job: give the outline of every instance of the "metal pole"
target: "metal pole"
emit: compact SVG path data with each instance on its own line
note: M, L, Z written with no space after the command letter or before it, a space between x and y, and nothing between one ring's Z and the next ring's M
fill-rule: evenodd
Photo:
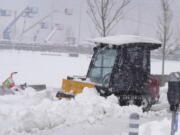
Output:
M177 132L178 126L178 115L177 111L173 111L172 113L172 117L171 128L171 135L175 135L176 130Z
M129 122L130 120L129 125L129 134L127 135L138 135L139 133L139 127L140 119L139 121L140 117L138 113L133 113L130 115Z

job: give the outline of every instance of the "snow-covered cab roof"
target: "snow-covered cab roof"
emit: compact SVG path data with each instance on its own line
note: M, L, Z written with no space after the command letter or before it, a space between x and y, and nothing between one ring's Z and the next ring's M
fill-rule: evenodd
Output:
M102 44L107 45L124 46L146 46L151 49L156 49L160 47L162 43L159 41L155 39L147 37L140 36L130 35L118 35L116 36L101 37L99 38L93 39L92 41L99 45Z

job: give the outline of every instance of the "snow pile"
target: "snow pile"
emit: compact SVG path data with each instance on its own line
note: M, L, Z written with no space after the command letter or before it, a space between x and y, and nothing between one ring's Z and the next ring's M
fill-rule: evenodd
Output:
M0 134L5 135L35 135L39 134L46 135L58 135L60 131L63 135L74 134L84 135L97 134L101 134L106 135L110 134L117 135L127 135L128 131L129 119L129 115L134 112L139 113L141 122L139 131L140 135L152 135L156 134L161 135L168 135L170 131L170 120L166 119L171 117L169 111L168 113L168 108L158 111L151 111L146 113L142 113L142 108L134 106L125 106L123 107L119 106L117 97L113 95L106 98L100 96L95 89L85 88L83 92L75 97L74 99L70 100L63 99L59 100L55 97L57 90L51 89L38 92L31 88L28 88L24 91L16 92L15 95L10 95L0 96L0 123L4 123L0 127ZM161 89L162 96L160 99L160 105L167 103L166 95L167 89L167 85Z
M75 99L69 100L63 99L59 100L55 97L57 90L50 89L38 92L31 88L28 88L24 91L15 92L15 95L6 95L0 97L0 123L4 123L0 127L0 134L5 135L35 135L39 134L48 135L58 135L61 130L62 135L74 134L83 134L87 135L94 134L101 134L106 135L110 134L117 135L125 135L128 133L129 115L135 112L139 113L141 122L139 134L152 135L156 133L166 135L170 130L170 120L163 118L169 116L168 108L158 111L151 111L147 113L142 113L142 108L134 106L125 106L123 107L119 106L117 97L113 95L106 98L100 96L95 89L85 88L83 92L75 97ZM167 99L166 95L167 89L167 85L161 89L160 105L167 103ZM162 130L164 126L166 130Z
M59 100L55 98L55 91L51 90L47 90L39 92L37 92L30 88L26 89L26 90L15 94L17 95L7 95L0 98L1 107L0 110L0 123L4 123L0 128L0 134L5 135L5 134L12 135L16 133L21 133L25 134L32 133L36 134L41 132L55 128L67 127L82 123L82 124L93 125L101 122L108 119L115 119L128 118L130 113L135 112L142 113L141 109L135 106L125 107L121 107L118 105L118 101L115 96L111 96L106 99L98 94L95 89L90 89L86 88L82 94L77 95L75 99L69 100L63 99L59 101Z

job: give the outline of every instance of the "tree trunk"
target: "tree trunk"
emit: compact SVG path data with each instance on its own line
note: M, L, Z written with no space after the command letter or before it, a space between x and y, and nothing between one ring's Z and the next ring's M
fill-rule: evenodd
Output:
M163 46L162 59L162 74L164 77L165 68L165 64L166 54L165 50L166 52L166 33L167 35L166 30L165 28L164 39Z
M165 64L165 50L163 46L163 50L162 63L162 74L164 77Z

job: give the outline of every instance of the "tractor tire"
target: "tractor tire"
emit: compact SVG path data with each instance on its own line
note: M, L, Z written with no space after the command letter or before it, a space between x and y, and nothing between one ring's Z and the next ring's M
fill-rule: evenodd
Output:
M119 98L119 105L121 106L125 106L129 105L129 100L124 100L126 99Z
M143 105L142 104L142 99L135 99L134 101L134 105L139 106Z
M151 100L148 96L143 96L142 99L142 101L141 105L142 103L142 108L143 112L151 111L150 110L152 105Z

